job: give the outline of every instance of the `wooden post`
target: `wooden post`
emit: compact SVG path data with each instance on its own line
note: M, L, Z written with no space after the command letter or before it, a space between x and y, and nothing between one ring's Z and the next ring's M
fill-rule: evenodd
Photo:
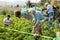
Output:
M58 38L60 37L60 32L57 32L56 35L57 39Z

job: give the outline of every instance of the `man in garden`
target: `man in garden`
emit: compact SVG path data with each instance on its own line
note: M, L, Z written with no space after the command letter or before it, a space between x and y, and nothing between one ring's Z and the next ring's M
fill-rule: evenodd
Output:
M35 21L35 24L34 24L32 32L35 34L38 33L42 34L41 27L43 23L45 20L45 18L42 13L39 12L34 10L33 8L30 8L29 12L31 13L33 17L33 21ZM39 36L34 35L35 40L39 40L36 38Z
M8 16L3 20L5 26L7 26L11 24L12 22L13 24L11 17L10 19L10 15L6 15Z
M47 7L47 11L49 18L49 24L52 25L53 25L52 21L53 23L53 19L54 13L53 8L49 3L45 3L46 9Z

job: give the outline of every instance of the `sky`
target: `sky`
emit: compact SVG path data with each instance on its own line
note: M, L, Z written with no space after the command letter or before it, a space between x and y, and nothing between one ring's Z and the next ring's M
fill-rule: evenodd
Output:
M2 6L7 5L13 5L14 6L18 4L22 6L25 5L26 5L26 4L28 0L0 0L0 5L4 5ZM31 3L37 3L41 0L30 0Z
M20 1L26 2L28 0L0 0L1 1L9 2ZM41 0L30 0L31 2L36 3L40 1Z
M25 0L0 0L1 1L11 2L18 1L27 1Z

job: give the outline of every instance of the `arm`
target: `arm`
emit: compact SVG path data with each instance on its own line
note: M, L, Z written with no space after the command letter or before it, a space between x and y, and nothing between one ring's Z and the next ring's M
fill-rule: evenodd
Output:
M36 21L34 15L32 15L33 19L33 23L34 22Z
M10 24L14 24L11 18L10 17L10 22L11 20Z
M50 6L47 6L47 9L46 11L47 13L50 8Z
M5 18L3 21L4 25L6 22Z
M40 21L41 20L37 20L34 26L35 26L35 27L39 25Z
M13 23L13 21L11 20L12 25Z

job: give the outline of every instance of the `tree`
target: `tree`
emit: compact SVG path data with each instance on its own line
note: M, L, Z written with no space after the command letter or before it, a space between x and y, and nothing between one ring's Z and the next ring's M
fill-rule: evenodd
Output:
M31 7L32 5L30 1L27 1L27 7Z
M41 5L44 5L45 3L51 1L49 0L41 0Z

